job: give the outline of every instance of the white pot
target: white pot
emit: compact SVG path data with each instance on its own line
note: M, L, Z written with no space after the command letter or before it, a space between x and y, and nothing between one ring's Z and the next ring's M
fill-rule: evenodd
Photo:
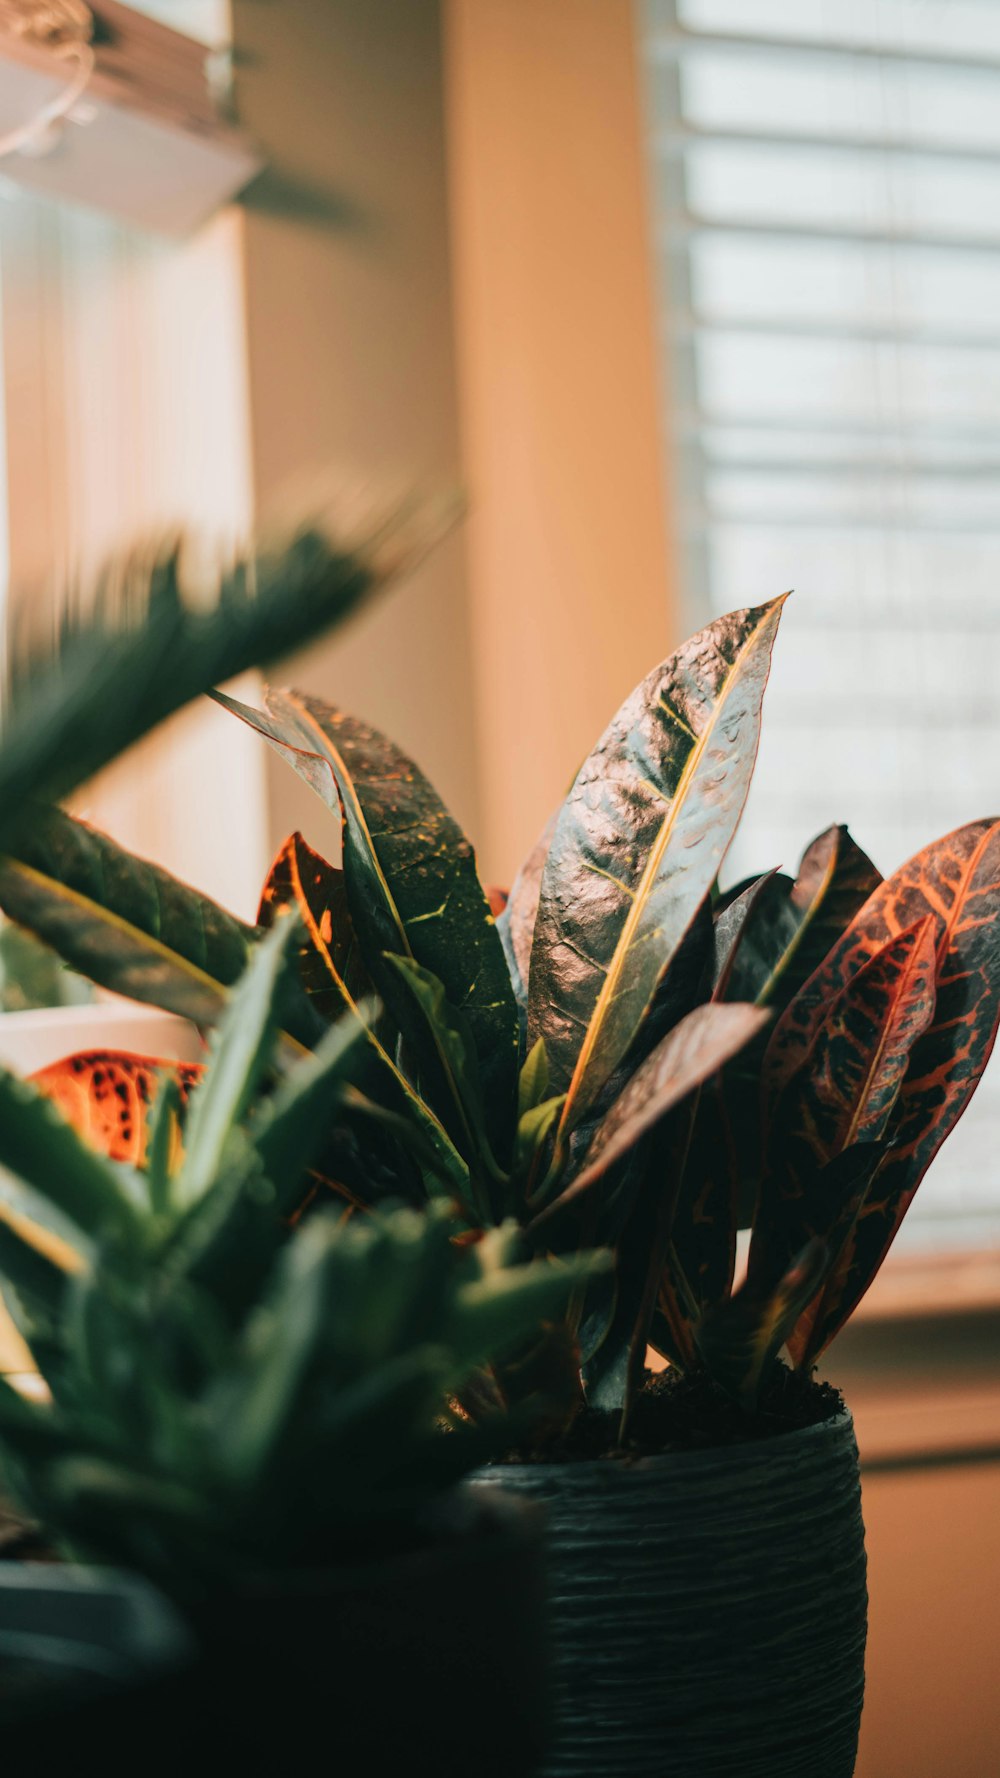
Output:
M156 1009L116 998L89 1004L0 1014L0 1063L24 1076L76 1052L107 1049L180 1061L198 1061L204 1058L204 1046L196 1028L183 1018Z

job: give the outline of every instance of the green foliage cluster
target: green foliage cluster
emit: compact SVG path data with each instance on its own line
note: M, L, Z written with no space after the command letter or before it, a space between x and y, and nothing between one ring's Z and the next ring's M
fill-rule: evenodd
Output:
M515 1220L537 1254L614 1249L615 1273L576 1293L545 1349L494 1370L494 1407L545 1384L571 1414L587 1402L628 1415L650 1342L676 1365L703 1370L748 1407L779 1348L808 1372L871 1282L929 1163L968 1102L994 1045L1000 1008L1000 822L976 821L930 846L885 880L840 825L811 842L793 879L773 870L723 893L718 875L743 809L757 752L763 696L783 600L718 618L648 674L611 721L517 878L498 920L479 881L471 845L420 769L385 736L342 710L296 691L270 691L263 711L216 698L264 736L322 799L340 832L341 864L330 864L293 834L275 861L261 900L259 931L292 906L303 924L296 989L282 1015L286 1040L315 1044L328 1024L377 995L382 1009L353 1053L348 1142L335 1130L317 1169L348 1201L369 1208L385 1196L449 1204L466 1236ZM259 934L61 816L9 847L0 872L0 903L98 981L211 1023ZM736 1233L751 1227L749 1272L735 1287Z
M303 1216L321 1149L358 1150L350 1126L393 1121L354 1085L379 1005L364 998L335 1020L319 1020L298 978L304 935L294 910L282 910L264 937L207 906L199 896L130 861L46 802L202 685L320 633L379 581L371 562L336 551L311 532L285 555L237 572L208 611L191 610L177 594L175 555L153 577L146 613L116 627L105 602L66 639L54 659L21 666L19 689L0 741L0 782L20 784L3 817L7 887L35 889L41 935L63 951L91 943L97 979L123 976L147 998L165 998L214 1028L204 1069L149 1068L157 1084L127 1156L86 1142L39 1087L0 1068L0 1289L38 1368L32 1391L0 1378L0 1467L14 1496L66 1553L137 1567L185 1603L299 1565L356 1560L417 1536L425 1508L471 1468L511 1443L545 1402L526 1403L526 1419L486 1413L474 1425L456 1404L512 1352L524 1349L608 1258L590 1254L559 1262L534 1256L516 1224L500 1224L474 1243L459 1243L448 1204L419 1212L398 1203L361 1220L336 1201ZM134 944L122 901L145 910L144 947ZM58 841L67 879L57 894L44 869ZM158 693L144 706L131 679ZM131 1107L129 1068L116 1082ZM298 1023L316 1040L308 1047L293 1033Z

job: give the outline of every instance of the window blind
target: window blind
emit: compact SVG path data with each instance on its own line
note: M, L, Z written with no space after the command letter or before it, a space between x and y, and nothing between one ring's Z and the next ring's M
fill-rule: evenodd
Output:
M646 0L640 11L667 432L672 442L671 496L689 625L793 587L776 653L754 788L729 866L734 876L781 863L791 870L811 836L842 819L886 874L925 842L969 819L1000 811L1000 6L979 0ZM919 1192L902 1245L1000 1243L1000 1063L999 1059Z

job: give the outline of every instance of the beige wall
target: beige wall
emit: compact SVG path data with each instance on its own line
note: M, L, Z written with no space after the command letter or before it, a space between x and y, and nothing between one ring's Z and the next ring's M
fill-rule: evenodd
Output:
M438 7L408 0L234 0L234 32L240 117L261 144L272 168L245 212L247 319L254 478L259 512L279 510L317 471L329 469L360 499L417 483L456 485L460 474L454 377ZM298 682L377 723L410 749L475 837L479 828L469 636L461 538L450 539L410 583L309 659L281 671L284 682ZM320 844L331 837L322 810L279 761L271 762L271 840L300 825Z
M641 158L631 8L627 0L458 0L444 8L447 91L443 93L439 7L405 0L234 1L239 112L274 164L245 221L254 477L264 513L304 474L331 463L353 481L461 480L472 504L469 523L405 591L295 671L312 687L388 728L413 752L469 827L488 879L507 880L585 752L631 686L675 641L665 528L648 233ZM307 797L276 765L271 774L273 837L295 823L319 831Z
M472 504L468 531L476 663L476 718L490 871L508 877L591 745L632 685L678 640L673 617L673 573L667 551L650 252L641 146L633 15L630 0L448 0L445 9L451 171L464 460Z

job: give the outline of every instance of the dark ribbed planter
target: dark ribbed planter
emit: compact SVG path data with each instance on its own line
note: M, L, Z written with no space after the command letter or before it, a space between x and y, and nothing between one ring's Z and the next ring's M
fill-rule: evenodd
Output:
M833 1778L852 1778L863 1697L867 1598L858 1463L851 1416L845 1412L832 1421L757 1443L638 1460L502 1466L477 1478L479 1486L501 1486L543 1503L548 1511L551 1606L556 1672L556 1734L545 1778Z

